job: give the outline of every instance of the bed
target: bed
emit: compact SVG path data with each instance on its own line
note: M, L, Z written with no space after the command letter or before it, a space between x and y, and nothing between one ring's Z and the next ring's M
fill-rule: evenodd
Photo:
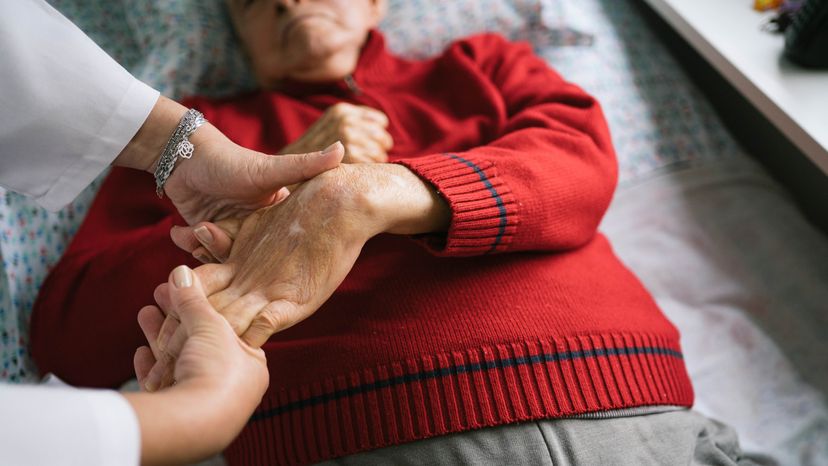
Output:
M530 41L537 52L561 73L599 98L608 118L620 164L620 188L601 226L626 264L640 277L672 321L680 328L687 365L696 390L696 410L735 426L744 449L762 464L828 465L828 337L828 240L805 220L787 193L726 133L711 107L647 27L632 0L469 0L446 2L435 0L390 0L391 12L382 25L392 50L417 58L435 53L453 38L485 30L498 31L513 39ZM254 85L234 44L218 0L205 2L140 0L125 2L55 0L51 1L139 78L170 96L230 94ZM0 253L3 258L0 289L0 380L15 382L36 382L36 371L27 353L27 321L39 286L72 237L94 197L96 184L65 210L49 214L18 195L4 192L0 210Z

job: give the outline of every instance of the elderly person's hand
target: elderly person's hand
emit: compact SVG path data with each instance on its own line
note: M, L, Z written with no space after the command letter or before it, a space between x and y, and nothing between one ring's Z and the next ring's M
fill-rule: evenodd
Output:
M433 188L405 167L394 164L344 165L324 173L305 183L280 204L257 212L245 219L237 229L224 222L225 231L214 224L200 224L197 228L206 230L212 239L206 245L218 258L224 255L233 240L232 249L226 263L206 265L195 269L210 296L210 301L247 343L255 347L262 346L272 334L294 325L311 315L328 299L349 272L366 241L378 233L411 234L446 231L450 218L449 208ZM182 338L174 320L167 319L157 345L171 358L177 354ZM191 252L203 245L196 238L193 228L175 228L172 234L175 243ZM163 386L172 381L167 360L151 369L148 379ZM157 296L164 296L166 284L156 291Z
M268 385L268 374L263 351L247 345L238 338L226 321L210 305L199 280L189 268L182 266L172 272L161 307L147 306L138 313L139 323L151 346L138 348L135 357L135 369L140 384L145 387L146 377L157 358L164 357L155 345L165 314L180 320L179 328L184 338L183 344L174 368L175 386L152 394L127 392L125 396L135 409L141 429L142 464L175 464L192 463L223 450L241 430L260 401Z
M383 112L364 106L358 106L346 103L339 103L328 108L320 118L297 140L283 149L281 153L298 153L313 152L341 140L345 147L344 163L375 162L384 162L388 160L387 151L393 147L393 139L386 129L388 125L388 118Z
M208 123L195 131L189 138L195 149L192 158L179 160L163 189L184 219L191 224L202 221L241 216L278 202L288 194L286 187L306 180L324 171L338 166L344 154L342 145L320 146L305 154L272 156L244 148L232 142L217 129ZM161 97L144 124L114 162L117 165L153 172L165 145L186 109L174 101Z

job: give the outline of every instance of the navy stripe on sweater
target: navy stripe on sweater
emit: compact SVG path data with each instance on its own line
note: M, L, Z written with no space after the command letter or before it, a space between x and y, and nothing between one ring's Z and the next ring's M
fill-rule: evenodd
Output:
M449 157L464 164L474 170L475 173L479 176L481 181L489 191L499 210L499 229L493 244L487 253L494 251L501 241L506 229L507 219L507 212L503 200L481 168L474 163L462 157L452 154L443 154Z
M303 399L278 407L256 413L251 417L250 422L257 421L280 415L284 413L309 407L348 397L403 384L454 375L477 372L494 369L579 359L616 356L629 356L641 354L661 355L683 359L682 353L668 348L654 347L622 347L543 354L532 356L510 358L460 365L398 376Z

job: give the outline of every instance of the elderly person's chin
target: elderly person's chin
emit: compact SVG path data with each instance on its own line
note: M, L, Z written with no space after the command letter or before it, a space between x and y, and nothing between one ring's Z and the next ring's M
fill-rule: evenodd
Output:
M331 41L310 41L299 44L298 41L291 44L289 56L282 58L278 61L274 61L272 67L257 70L258 81L263 88L278 88L280 83L285 79L308 82L329 82L343 79L353 73L358 62L361 45L355 46L351 44Z

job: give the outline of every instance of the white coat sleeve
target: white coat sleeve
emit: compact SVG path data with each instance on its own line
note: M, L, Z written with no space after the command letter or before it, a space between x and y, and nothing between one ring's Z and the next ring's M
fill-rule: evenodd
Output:
M129 403L117 391L63 388L29 385L0 384L0 465L87 465L91 466L122 465L129 466L138 465L140 460L140 432L137 418Z
M158 92L136 79L102 50L78 28L43 0L0 0L0 186L30 196L47 209L57 210L70 202L110 164L131 139L146 119L158 99Z

